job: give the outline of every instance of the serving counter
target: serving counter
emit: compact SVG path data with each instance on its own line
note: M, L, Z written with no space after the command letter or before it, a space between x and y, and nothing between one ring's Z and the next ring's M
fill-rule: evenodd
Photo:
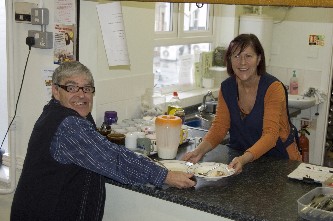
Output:
M296 161L276 159L274 158L263 157L255 161L246 165L241 174L228 177L215 181L207 181L201 178L197 178L197 184L194 188L186 189L167 188L159 189L149 186L134 186L121 184L112 180L108 180L107 189L107 199L105 209L105 220L110 220L106 217L112 216L114 220L218 220L261 221L298 221L303 219L298 216L297 207L297 199L306 193L319 185L290 179L286 176L296 168L301 163ZM207 162L219 162L227 164L236 156L241 154L221 144L211 152L207 153L203 160ZM177 159L180 159L183 154L195 148L193 143L191 143L181 145L178 152ZM192 129L189 136L203 136L205 132Z

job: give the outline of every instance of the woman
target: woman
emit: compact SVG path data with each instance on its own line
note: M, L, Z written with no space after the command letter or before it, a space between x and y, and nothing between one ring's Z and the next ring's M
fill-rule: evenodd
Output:
M234 39L230 44L226 53L227 71L230 77L222 82L218 97L218 102L215 119L211 127L201 143L194 151L186 153L182 159L193 162L198 162L205 154L217 146L224 138L229 130L230 138L229 147L240 150L243 154L233 159L229 166L235 169L236 173L240 173L244 165L257 159L263 155L295 160L302 160L295 139L295 132L289 118L286 99L287 95L283 84L276 78L266 72L265 57L263 48L258 38L252 34L241 34Z

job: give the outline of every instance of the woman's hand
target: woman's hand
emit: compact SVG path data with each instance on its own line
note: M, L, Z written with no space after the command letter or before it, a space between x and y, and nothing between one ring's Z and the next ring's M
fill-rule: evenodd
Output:
M187 173L178 171L168 171L167 178L166 176L165 184L166 184L173 187L179 188L179 189L192 187L196 185L196 181L194 181L194 174Z
M241 161L240 157L235 157L230 163L228 166L229 168L233 168L235 170L235 174L238 174L242 172L243 164Z
M206 153L212 149L212 147L210 143L206 141L202 141L193 151L189 152L188 152L181 158L182 160L194 163L197 163Z
M182 160L194 163L196 163L202 158L203 154L199 152L196 148L196 150L189 152L188 152L180 159Z
M228 166L229 168L233 168L235 170L235 174L238 174L242 172L242 170L243 166L249 162L253 161L254 157L251 152L245 152L242 156L236 157L232 160Z

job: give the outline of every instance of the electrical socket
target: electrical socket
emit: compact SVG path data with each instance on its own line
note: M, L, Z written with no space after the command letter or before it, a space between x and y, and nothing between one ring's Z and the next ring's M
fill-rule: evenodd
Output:
M49 49L53 48L53 33L51 32L46 32L33 30L29 30L28 32L28 36L30 37L34 37L35 41L35 43L32 47L44 49Z
M31 24L34 25L48 25L49 23L49 10L46 8L32 8L31 11Z

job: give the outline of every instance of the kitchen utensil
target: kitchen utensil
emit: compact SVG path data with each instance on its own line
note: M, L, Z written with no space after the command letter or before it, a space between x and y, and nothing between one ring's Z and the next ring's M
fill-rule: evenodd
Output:
M198 173L198 175L201 175L206 176L212 171L216 169L221 165L219 164L217 164L217 165L207 171L203 173Z

